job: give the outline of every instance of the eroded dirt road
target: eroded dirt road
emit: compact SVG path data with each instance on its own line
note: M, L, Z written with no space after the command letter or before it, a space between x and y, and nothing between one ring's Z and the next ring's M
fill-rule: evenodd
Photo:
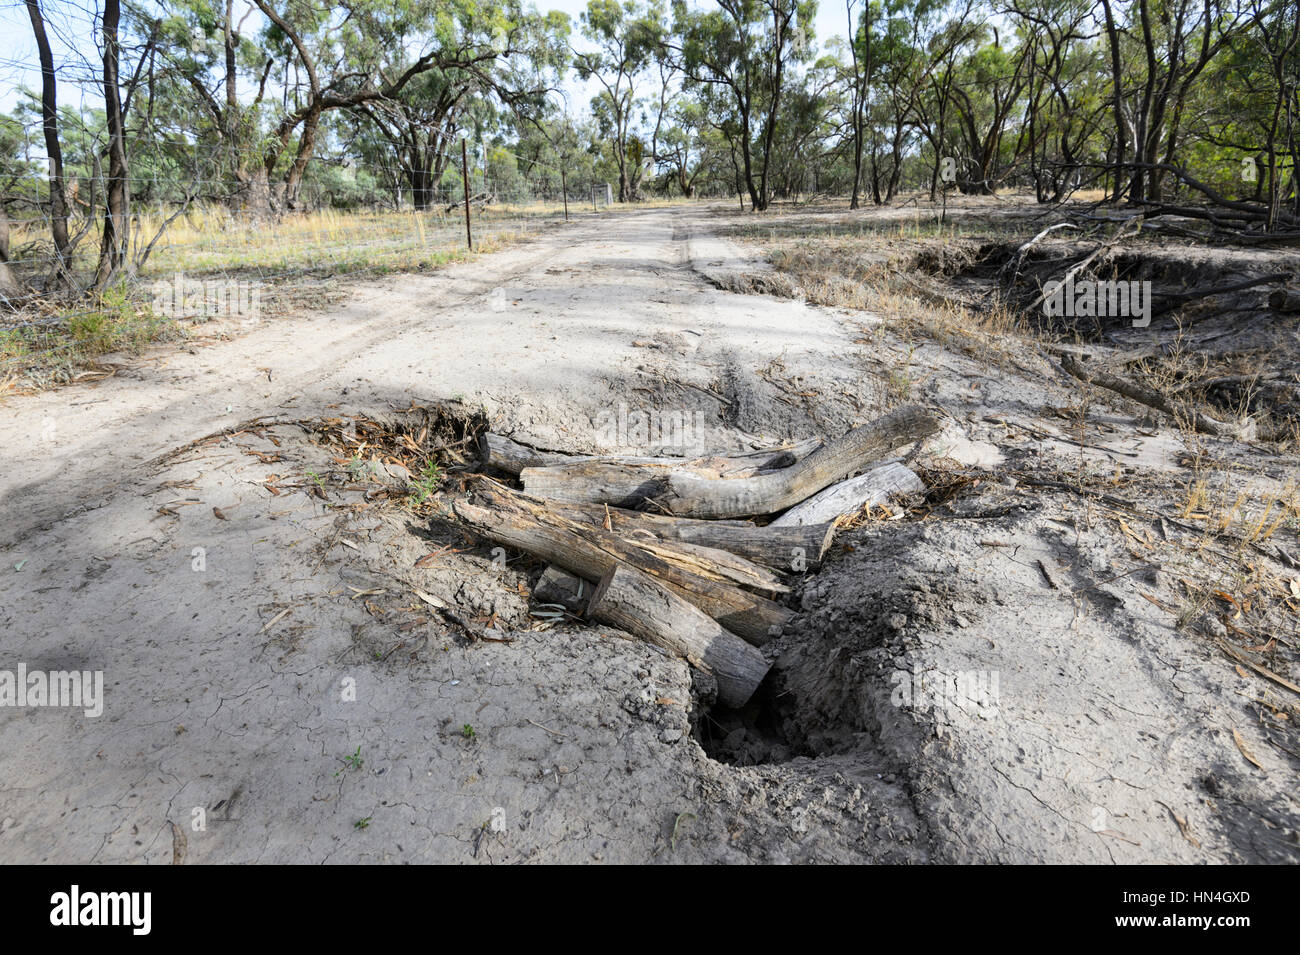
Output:
M580 221L513 249L437 273L366 284L338 309L264 323L204 347L159 349L104 381L7 401L0 409L0 438L14 463L0 478L0 671L104 671L103 715L50 707L0 708L0 861L122 862L587 861L1239 861L1296 858L1294 769L1247 709L1266 692L1206 644L1174 631L1158 604L1160 569L1132 571L1124 539L1082 502L985 482L964 519L869 526L846 534L836 560L799 586L800 615L776 643L772 687L757 717L719 722L692 712L691 674L684 664L597 626L534 630L526 611L527 577L480 547L416 568L443 541L396 507L339 510L302 480L276 494L277 485L337 468L298 422L454 400L501 431L544 447L612 451L596 417L620 407L703 414L709 446L727 449L837 432L882 410L901 366L919 398L947 412L949 425L927 451L971 467L1046 458L1163 468L1179 450L1176 435L1132 433L1084 453L1074 442L1031 441L985 419L1033 412L1058 397L1032 361L1017 375L929 345L899 342L871 317L721 289L757 266L711 234L708 210L674 208ZM995 678L993 705L968 714L897 702L899 676L926 672ZM466 642L411 595L416 589L464 613L495 614L511 642ZM1243 763L1234 729L1262 768Z

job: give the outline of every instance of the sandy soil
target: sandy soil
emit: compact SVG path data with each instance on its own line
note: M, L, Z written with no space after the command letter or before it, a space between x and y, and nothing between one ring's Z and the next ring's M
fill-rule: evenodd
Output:
M826 567L797 581L798 616L774 644L771 684L747 713L710 712L686 665L607 628L541 625L527 613L528 570L453 532L348 488L311 422L356 413L379 416L442 400L485 415L493 428L550 449L656 451L649 446L611 448L597 417L618 406L702 414L709 446L724 450L841 431L885 408L902 368L914 399L945 413L945 431L917 455L958 468L1048 475L1099 467L1159 480L1178 470L1184 438L1118 407L1093 416L1086 449L1044 410L1068 402L1073 388L1033 353L998 368L933 343L898 340L879 317L726 290L764 266L714 235L708 210L680 207L590 218L467 265L359 286L346 304L122 361L112 379L9 400L0 409L0 436L22 463L0 475L0 669L104 671L104 713L0 706L0 862L941 861L1220 862L1300 859L1295 773L1300 753L1290 691L1226 659L1210 635L1174 627L1174 556L1188 535L1154 515L1125 521L1145 550L1094 499L986 478L941 513L846 531ZM899 680L973 673L987 692L976 707L898 702ZM496 616L498 639L469 642L415 591L462 614ZM1283 484L1295 463L1267 459L1252 480ZM1300 573L1260 555L1256 561L1280 582ZM1255 449L1224 445L1215 452L1249 461Z

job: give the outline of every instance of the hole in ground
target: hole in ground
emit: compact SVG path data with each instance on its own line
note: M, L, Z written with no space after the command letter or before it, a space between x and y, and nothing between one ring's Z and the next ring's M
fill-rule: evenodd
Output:
M793 744L785 731L793 707L783 704L781 691L775 688L775 681L769 674L744 708L737 709L716 705L704 711L693 726L694 736L709 757L721 763L739 766L786 762L799 756L818 756L818 752Z

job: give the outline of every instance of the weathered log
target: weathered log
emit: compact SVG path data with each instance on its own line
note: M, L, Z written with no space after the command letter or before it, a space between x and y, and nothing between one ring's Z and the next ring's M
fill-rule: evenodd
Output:
M538 603L555 604L573 612L583 612L594 591L594 585L556 565L552 564L547 566L533 589L533 600Z
M636 465L593 460L539 468L525 468L520 475L525 492L532 496L567 503L602 503L631 508L660 492L664 486L668 468L660 465Z
M683 658L693 666L712 675L717 681L719 702L734 708L744 706L761 683L770 666L759 651L725 629L694 605L678 596L653 578L628 566L615 565L602 578L588 607L588 616L635 635Z
M535 465L517 449L504 449L496 442L497 450L487 458L490 463L507 470L518 463L523 465L518 472L525 489L530 495L568 503L590 503L634 507L663 490L665 477L671 471L688 471L706 477L748 477L788 466L821 445L819 440L809 439L787 449L771 449L735 455L717 455L694 458L582 456L556 462L553 455L540 455Z
M630 459L612 460L595 458L541 467L527 467L519 474L525 491L532 496L572 504L607 504L620 507L633 508L661 493L666 487L669 473L690 473L706 479L740 479L772 472L756 464L753 458L716 457L693 459ZM764 453L767 459L789 460L794 450Z
M1168 397L1142 385L1118 377L1098 369L1086 368L1068 356L1062 355L1060 362L1061 368L1069 374L1078 379L1118 393L1138 403L1162 412L1178 420L1188 421L1195 430L1202 433L1245 441L1255 440L1258 436L1256 423L1249 419L1232 423L1219 421L1193 408L1180 406Z
M808 524L820 525L828 521L833 522L839 517L855 513L865 505L878 506L884 505L892 494L918 492L925 488L917 474L900 463L892 462L870 470L864 474L832 486L790 509L771 523L777 527Z
M697 520L599 505L548 503L552 510L574 521L603 526L624 536L644 530L662 539L693 543L727 551L779 571L800 571L818 567L833 540L835 529L833 522L787 526L768 525L760 527L748 521L728 520Z
M1285 313L1300 312L1300 290L1278 289L1270 293L1268 303L1272 310Z
M603 462L608 464L663 469L684 467L723 475L747 476L764 471L788 466L816 449L821 443L820 439L812 438L784 447L767 448L750 452L708 456L690 459L682 457L569 454L540 450L507 437L489 432L483 435L480 443L484 464L518 476L526 468L560 467L588 462Z
M516 475L525 468L538 467L561 463L571 460L569 456L552 452L541 451L504 436L491 433L486 433L481 436L480 446L483 462L492 467Z
M681 457L630 456L571 454L540 450L501 435L486 432L481 438L481 447L484 463L517 476L525 469L563 467L595 463L664 469L680 466L693 460Z
M924 439L938 430L938 420L918 406L912 405L899 409L869 424L861 426L826 444L789 468L743 479L708 479L686 472L673 472L668 477L666 490L654 500L671 514L699 518L725 518L775 513L789 508L833 483L886 456L899 447Z
M787 608L726 582L704 576L690 558L671 554L665 542L655 545L630 542L600 528L577 524L555 514L537 515L526 511L521 507L488 509L457 500L452 507L457 516L477 532L501 544L519 548L588 580L598 580L620 561L654 576L678 594L751 643L760 645L770 640L769 629L784 625L793 615Z
M642 528L617 535L693 573L769 595L788 593L790 588L768 568L721 549L683 541L666 541ZM583 521L574 523L550 502L533 500L505 489L485 485L478 490L485 505L529 513L541 521L554 523L556 518L569 523L565 525L576 529ZM612 519L606 527L606 520L591 522L612 532Z

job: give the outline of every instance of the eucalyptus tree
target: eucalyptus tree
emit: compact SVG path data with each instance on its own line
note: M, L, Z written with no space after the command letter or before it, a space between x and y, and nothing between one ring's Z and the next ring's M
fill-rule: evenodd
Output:
M659 0L642 3L637 0L591 0L581 16L582 34L595 48L587 51L573 50L573 60L579 79L595 79L602 88L592 103L593 112L604 128L617 166L618 200L624 203L634 198L641 173L640 153L644 150L631 131L637 104L637 92L643 72L655 63L664 41L666 11Z
M728 138L737 157L737 171L755 211L766 210L770 200L768 181L771 155L778 129L782 95L789 68L807 56L813 35L812 24L816 11L816 0L718 0L716 10L695 10L683 0L674 0L674 45L688 82L696 87L711 87L727 105L728 116L717 124Z
M957 130L964 152L964 162L958 166L957 184L962 192L974 194L993 194L1009 166L1004 150L1006 136L1011 130L1011 120L1027 85L1030 72L1029 45L1016 43L1013 37L1004 41L996 29L985 26L970 51L959 64L958 77L952 89Z
M1131 203L1161 202L1164 173L1172 165L1181 144L1186 105L1194 83L1221 50L1233 39L1242 22L1235 0L1131 0L1128 31L1111 33L1111 45L1137 41L1139 69L1130 74L1135 77L1128 85L1124 108L1133 139L1133 160L1130 164L1127 191Z
M38 0L25 0L37 47L42 79L41 107L43 136L49 163L49 197L51 230L55 253L55 272L62 278L66 277L66 270L71 253L71 243L68 230L68 208L64 178L62 147L58 123L57 80L52 53L45 26L43 10Z
M1004 0L1001 12L1015 24L1022 44L1027 47L1028 77L1017 153L1027 155L1039 202L1059 202L1082 180L1081 173L1093 154L1099 152L1099 132L1108 104L1103 46L1098 41L1093 0Z
M261 212L271 208L268 174L259 145L264 124L273 104L268 101L268 85L277 62L261 42L262 17L251 0L160 0L156 5L162 38L159 48L159 74L151 95L180 112L188 104L199 112L190 123L190 133L195 145L208 151L226 190L223 202Z

